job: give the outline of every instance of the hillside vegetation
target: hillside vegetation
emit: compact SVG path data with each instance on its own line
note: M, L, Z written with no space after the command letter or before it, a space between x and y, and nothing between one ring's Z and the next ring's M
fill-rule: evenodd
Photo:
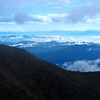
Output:
M22 49L15 48L4 45L0 45L0 100L100 100L100 72L94 72L84 73L67 71L60 68L52 64L45 61L40 60L35 57L26 51Z

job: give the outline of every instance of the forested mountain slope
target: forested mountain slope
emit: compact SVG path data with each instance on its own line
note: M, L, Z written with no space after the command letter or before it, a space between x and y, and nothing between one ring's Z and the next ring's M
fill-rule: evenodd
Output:
M100 72L87 73L73 72L64 70L52 64L45 61L40 60L35 57L26 51L22 49L15 48L4 45L0 45L0 100L44 100L99 100L100 98Z

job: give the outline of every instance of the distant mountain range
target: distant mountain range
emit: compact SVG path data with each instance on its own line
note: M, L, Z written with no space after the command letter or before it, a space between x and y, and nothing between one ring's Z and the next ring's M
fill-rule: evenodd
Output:
M11 47L4 45L0 45L0 100L100 100L100 72L93 72L85 73L77 72L73 72L65 70L45 61L41 60L38 59L31 54L26 51L22 49Z
M73 71L80 71L84 72L93 71L100 71L100 52L100 43L89 42L75 41L71 42L65 41L60 42L60 39L64 40L63 39L65 38L58 36L45 36L27 35L4 35L0 37L0 42L1 44L5 44L14 47L21 48L26 50L40 59L45 60L49 62L57 65L62 68Z

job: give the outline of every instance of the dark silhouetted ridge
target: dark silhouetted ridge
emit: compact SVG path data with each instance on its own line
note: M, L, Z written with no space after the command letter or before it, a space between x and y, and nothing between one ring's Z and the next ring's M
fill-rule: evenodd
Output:
M40 60L35 57L26 51L22 49L15 48L4 45L0 45L0 100L100 100L100 72L81 73L77 72L66 71L60 68L45 61Z

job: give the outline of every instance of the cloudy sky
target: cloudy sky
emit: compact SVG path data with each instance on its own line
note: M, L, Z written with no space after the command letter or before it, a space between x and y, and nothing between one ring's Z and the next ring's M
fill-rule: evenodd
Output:
M100 30L100 0L0 0L0 31L41 31L60 30L90 30L88 29L95 30Z

